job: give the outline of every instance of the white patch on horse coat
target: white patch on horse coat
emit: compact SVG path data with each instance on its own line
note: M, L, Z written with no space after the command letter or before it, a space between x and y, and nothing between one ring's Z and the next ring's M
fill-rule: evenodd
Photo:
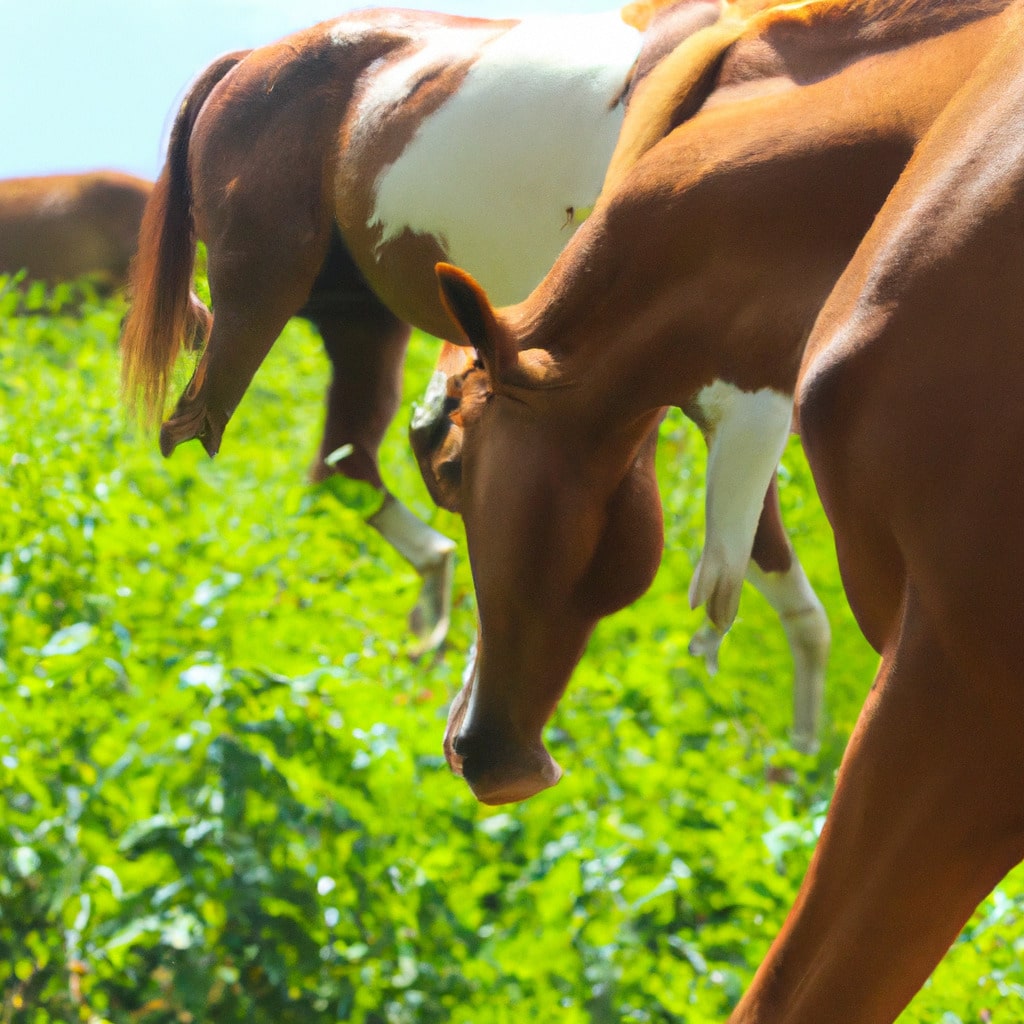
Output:
M349 16L345 16L327 25L326 32L329 39L334 45L341 46L359 43L364 39L380 33L380 25L371 21L363 20Z
M411 430L420 430L441 420L447 396L448 376L443 372L438 370L433 373L427 387L422 404L414 403L410 426Z
M736 616L743 580L749 564L756 529L767 491L791 430L793 397L767 388L748 393L726 382L717 381L700 392L693 405L699 412L709 450L707 465L705 546L688 594L693 608L706 603L709 617L720 630L727 630Z
M598 195L624 114L619 99L639 49L640 35L614 13L530 18L485 44L458 91L426 118L400 158L379 175L371 224L382 229L379 250L406 231L437 236L451 261L472 272L498 305L522 300L545 274L573 232L572 210L590 207ZM415 55L382 72L372 89L374 108L387 96L401 95L427 63L435 66L439 57L432 40ZM465 51L461 29L442 45ZM373 116L368 106L362 116Z

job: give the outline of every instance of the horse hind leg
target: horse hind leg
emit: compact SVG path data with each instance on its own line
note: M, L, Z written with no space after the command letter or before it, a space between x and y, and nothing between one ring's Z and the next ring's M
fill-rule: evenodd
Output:
M316 482L337 474L368 484L380 492L381 504L366 521L411 564L422 579L421 591L410 616L410 626L418 641L413 654L418 655L439 647L446 637L450 621L455 543L420 520L382 483L377 456L381 442L400 404L403 362L410 329L369 294L356 303L348 303L344 312L321 309L307 314L319 329L333 368L327 395L325 424L320 449L310 474Z
M792 741L795 748L806 753L814 753L818 748L824 696L825 676L831 641L831 632L827 616L788 540L781 518L777 480L773 479L765 498L745 578L768 602L778 617L787 638L794 662L793 723ZM692 638L689 649L692 655L703 657L711 674L717 670L718 651L724 635L708 621Z
M210 252L208 271L214 313L209 328L209 338L190 381L160 433L160 448L167 457L177 445L194 438L199 440L212 458L219 451L224 429L266 355L291 317L298 314L315 280L318 255L307 251L293 253L294 259L284 259L284 247L269 240L262 247L253 244L226 257Z

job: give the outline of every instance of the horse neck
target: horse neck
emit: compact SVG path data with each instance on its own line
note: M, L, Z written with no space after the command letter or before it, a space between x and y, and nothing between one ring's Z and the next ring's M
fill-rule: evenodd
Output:
M766 387L792 394L806 340L820 308L925 131L984 54L999 28L979 23L844 68L833 76L802 87L771 82L762 93L748 89L736 101L709 102L700 113L674 130L638 162L611 196L604 196L540 288L519 310L528 346L555 351L583 406L601 424L630 423L661 405L686 405L701 388L721 379L749 391Z

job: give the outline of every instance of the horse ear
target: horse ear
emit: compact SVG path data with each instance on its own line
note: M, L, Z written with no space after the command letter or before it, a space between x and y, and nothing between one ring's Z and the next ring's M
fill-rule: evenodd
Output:
M501 323L483 288L466 272L452 265L442 262L435 267L442 302L451 319L462 329L467 341L476 351L494 380L499 381L506 377L518 362L518 349L513 338Z

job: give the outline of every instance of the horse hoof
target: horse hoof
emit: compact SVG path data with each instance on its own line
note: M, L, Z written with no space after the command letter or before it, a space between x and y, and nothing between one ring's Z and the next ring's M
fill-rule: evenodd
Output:
M712 676L717 674L719 665L718 661L719 651L723 636L711 623L707 621L693 636L688 646L688 652L691 656L703 658L706 670Z

